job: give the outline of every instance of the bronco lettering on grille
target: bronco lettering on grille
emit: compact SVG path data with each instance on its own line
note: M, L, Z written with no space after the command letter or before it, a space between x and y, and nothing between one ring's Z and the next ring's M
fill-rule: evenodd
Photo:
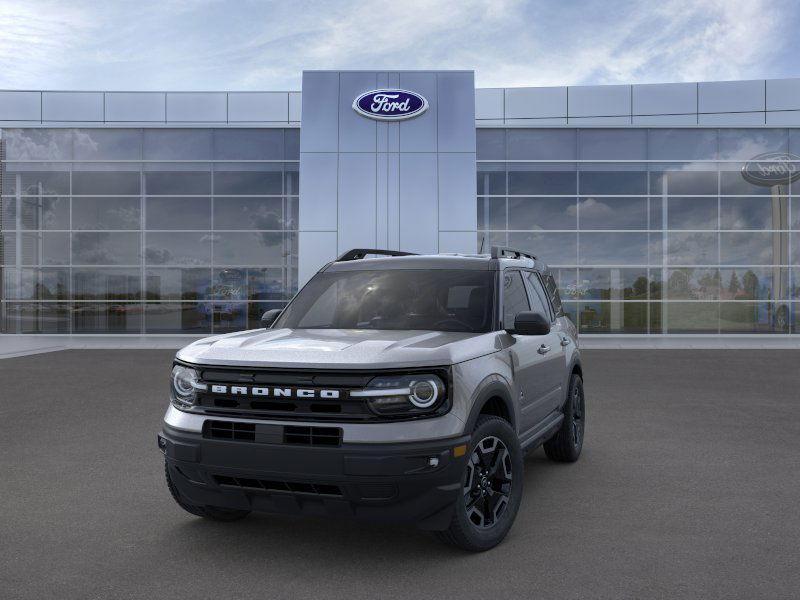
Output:
M305 388L281 387L232 386L214 384L210 386L213 394L252 396L277 398L324 399L338 399L340 396L340 390Z

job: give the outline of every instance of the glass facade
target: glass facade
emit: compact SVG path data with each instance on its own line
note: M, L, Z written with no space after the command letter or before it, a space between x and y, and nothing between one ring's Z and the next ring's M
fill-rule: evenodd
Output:
M749 333L784 334L800 333L800 183L787 180L775 185L755 185L742 175L746 162L764 153L800 154L800 129L751 129L645 129L481 129L477 131L478 246L509 245L532 251L554 267L566 308L583 333L654 334L685 333L720 334Z
M3 129L0 174L0 258L1 269L0 333L206 333L231 331L255 326L264 310L282 306L297 290L297 261L299 130L291 128L260 129L214 128L157 129Z

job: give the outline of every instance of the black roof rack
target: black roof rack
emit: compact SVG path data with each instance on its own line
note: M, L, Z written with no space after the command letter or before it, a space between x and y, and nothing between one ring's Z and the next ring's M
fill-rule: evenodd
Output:
M491 259L497 259L507 257L517 259L523 258L523 257L531 259L535 261L537 257L532 254L515 248L500 246L491 246Z
M336 262L350 261L363 259L368 255L375 254L373 255L392 256L396 257L399 256L410 256L415 255L415 253L400 251L381 249L367 249L359 248L357 249L352 249L346 252L339 257Z

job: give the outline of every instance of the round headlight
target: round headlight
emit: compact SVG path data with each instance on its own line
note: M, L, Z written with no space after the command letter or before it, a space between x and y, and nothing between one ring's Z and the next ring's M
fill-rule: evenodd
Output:
M438 388L435 382L430 380L423 380L421 381L412 381L410 387L410 393L409 398L412 404L419 408L426 408L432 406L438 400Z
M181 403L190 405L195 403L196 398L196 391L205 387L199 380L199 374L193 369L179 365L174 365L172 372L172 389L174 399Z

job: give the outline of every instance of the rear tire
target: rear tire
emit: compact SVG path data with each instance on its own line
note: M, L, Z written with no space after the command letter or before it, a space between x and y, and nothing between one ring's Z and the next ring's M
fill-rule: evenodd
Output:
M200 506L189 503L181 496L177 488L174 484L171 478L168 465L165 460L165 475L169 491L177 504L186 511L196 516L206 518L217 521L228 522L237 521L249 515L250 510L228 509L219 507L207 506Z
M448 529L436 534L442 541L468 551L479 552L490 550L504 539L511 527L518 512L523 490L523 458L517 435L508 422L496 416L480 416L469 444L467 463L462 481L462 495L457 499L452 520Z
M581 453L584 438L585 420L585 403L582 378L577 373L573 373L570 380L567 399L565 403L563 412L564 416L561 426L555 435L543 444L546 457L557 462L573 462L577 461Z

